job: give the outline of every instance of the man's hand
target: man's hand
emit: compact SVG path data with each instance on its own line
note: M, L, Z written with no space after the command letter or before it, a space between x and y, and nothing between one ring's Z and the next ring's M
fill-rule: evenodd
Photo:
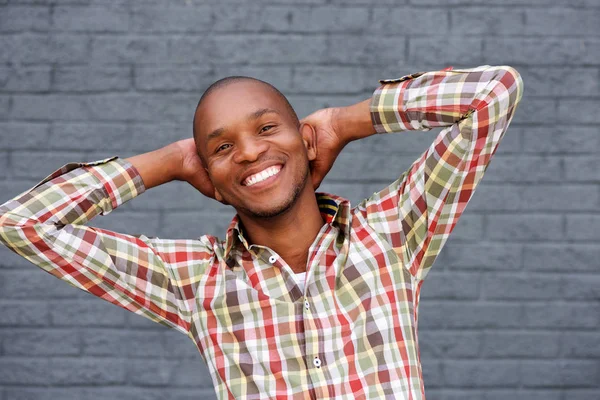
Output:
M181 156L181 167L175 179L186 181L203 194L208 197L213 198L215 197L215 190L206 170L203 165L196 148L195 143L193 138L189 138L172 143L179 148Z
M317 149L317 154L316 159L311 162L311 176L314 189L318 188L324 178L331 168L338 155L345 146L352 141L366 137L376 133L372 123L369 109L370 99L358 103L347 107L329 108L318 110L300 121L302 123L306 123L312 126L316 132L317 141L316 145Z
M317 143L316 142L317 154L316 159L310 162L310 171L314 189L318 188L322 181L333 165L336 158L347 143L338 135L339 129L337 125L340 108L326 108L315 112L300 121L302 123L306 123L312 126L315 130Z

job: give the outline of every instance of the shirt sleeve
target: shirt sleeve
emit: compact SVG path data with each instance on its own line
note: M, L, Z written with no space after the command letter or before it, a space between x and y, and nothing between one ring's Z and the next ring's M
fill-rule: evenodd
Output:
M145 191L141 176L131 163L116 156L89 163L69 163L57 170L35 186L0 206L0 242L16 253L63 281L128 310L187 334L194 308L197 286L210 259L214 253L206 236L196 240L167 240L137 235L133 236L84 225L98 215L105 215Z
M444 127L426 151L392 184L363 202L361 206L370 225L379 233L385 235L394 248L401 256L405 265L416 279L424 279L470 200L509 125L523 92L522 78L514 68L505 66L481 66L473 69L446 70L408 75L401 78L381 81L382 85L374 93L371 103L371 118L377 133L385 133L412 130L429 130L436 127Z

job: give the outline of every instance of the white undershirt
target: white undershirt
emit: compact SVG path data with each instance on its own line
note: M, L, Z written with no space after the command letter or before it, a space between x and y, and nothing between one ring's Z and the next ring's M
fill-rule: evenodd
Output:
M299 282L299 285L302 292L304 293L305 282L306 276L306 272L301 272L303 273L297 273L295 274Z

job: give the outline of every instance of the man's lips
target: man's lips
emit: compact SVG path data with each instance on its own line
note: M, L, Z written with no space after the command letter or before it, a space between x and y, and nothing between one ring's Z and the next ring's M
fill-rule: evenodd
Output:
M283 167L283 164L276 164L274 165L268 166L262 169L255 173L253 173L242 180L241 184L244 186L249 186L249 187L264 181L273 176L277 176Z

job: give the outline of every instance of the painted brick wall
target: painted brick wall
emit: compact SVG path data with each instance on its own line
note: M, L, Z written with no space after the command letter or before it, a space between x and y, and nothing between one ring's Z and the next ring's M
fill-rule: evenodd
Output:
M91 161L113 155L128 157L191 136L191 120L198 97L211 82L226 75L247 74L270 81L282 90L302 116L327 105L346 105L368 97L380 78L395 77L416 71L487 64L508 64L520 70L526 87L523 101L482 183L423 287L420 315L420 341L427 396L429 400L596 400L600 398L600 67L600 0L358 0L184 1L0 0L0 203L25 190L68 161ZM0 246L0 399L214 399L211 380L199 354L187 338L69 287ZM233 212L195 192L188 184L176 182L149 191L106 217L94 220L92 225L119 231L165 237L192 238L207 233L223 235ZM433 141L437 131L374 137L348 146L321 188L357 201L392 182Z

